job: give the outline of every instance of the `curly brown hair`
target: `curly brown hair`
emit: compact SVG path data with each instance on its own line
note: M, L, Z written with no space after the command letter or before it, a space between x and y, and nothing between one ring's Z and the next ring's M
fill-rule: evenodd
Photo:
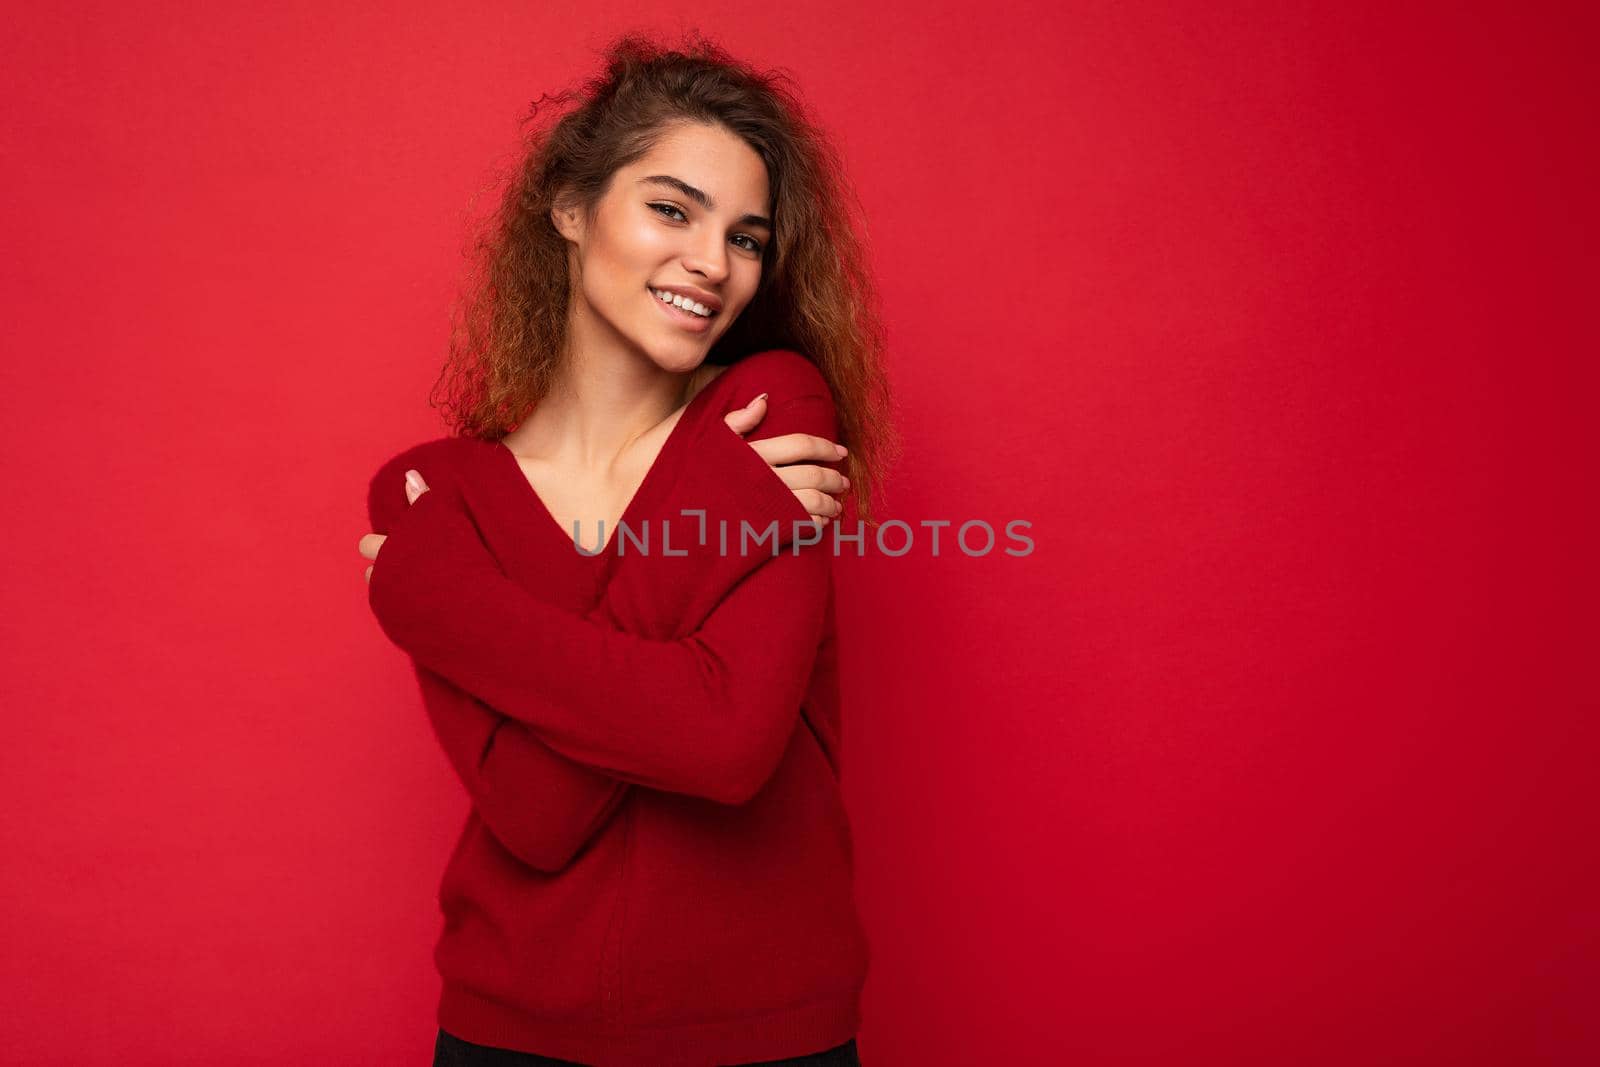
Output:
M551 219L551 209L562 192L587 211L605 194L614 172L642 158L669 127L685 121L718 125L744 140L766 163L773 200L774 238L764 247L761 283L749 305L707 354L707 363L731 364L752 353L777 348L795 350L815 364L833 393L856 513L870 526L873 491L899 450L883 360L884 340L875 287L867 266L862 212L830 142L810 119L783 72L756 72L692 30L679 49L669 49L636 32L623 35L606 48L604 70L575 91L540 95L526 115L521 158L486 191L504 186L494 212L474 225L465 251L472 271L453 312L449 357L430 397L457 434L497 440L523 420L554 383L564 348L569 298L567 248ZM545 101L570 108L553 124L539 121Z

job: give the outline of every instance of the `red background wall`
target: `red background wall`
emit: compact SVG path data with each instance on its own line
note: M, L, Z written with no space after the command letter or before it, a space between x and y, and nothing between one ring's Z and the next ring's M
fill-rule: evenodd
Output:
M848 783L873 960L861 1049L872 1064L1580 1064L1600 1056L1593 551L1595 206L1593 18L1552 5L1228 4L703 4L681 14L635 5L293 5L251 9L164 4L18 8L0 45L4 94L4 598L0 699L5 711L0 1048L13 1063L426 1063L433 1034L437 879L467 806L429 732L408 669L368 614L359 555L366 477L399 448L444 431L424 400L441 358L467 199L510 149L526 102L586 74L612 31L692 21L742 56L790 69L840 143L870 214L907 444L886 517L1032 522L1033 555L875 557L843 564Z

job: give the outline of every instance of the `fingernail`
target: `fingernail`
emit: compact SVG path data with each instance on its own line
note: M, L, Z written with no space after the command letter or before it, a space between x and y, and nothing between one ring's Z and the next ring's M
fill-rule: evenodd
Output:
M769 395L767 392L763 392L751 402L753 404L757 401L761 401L766 399Z
M846 446L836 444L838 455L842 457L846 455L848 450L844 447Z
M850 480L846 477L841 475L843 481L843 485L845 489L849 489L850 485Z

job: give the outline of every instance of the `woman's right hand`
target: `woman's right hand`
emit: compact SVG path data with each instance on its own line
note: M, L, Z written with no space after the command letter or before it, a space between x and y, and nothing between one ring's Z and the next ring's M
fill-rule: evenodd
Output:
M835 497L850 487L848 478L835 470L803 461L816 460L833 463L843 457L842 446L819 436L802 433L793 433L746 443L771 466L807 510L819 530L842 513L842 503ZM727 425L742 436L756 428L767 413L765 393L743 407L725 415Z

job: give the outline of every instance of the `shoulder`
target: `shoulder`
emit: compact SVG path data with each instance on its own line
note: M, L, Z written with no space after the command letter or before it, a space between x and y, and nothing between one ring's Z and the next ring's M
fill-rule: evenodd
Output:
M473 449L483 447L488 443L467 437L442 437L410 446L384 461L373 476L374 481L392 475L403 480L406 469L416 469L428 479L431 474L442 477L452 475L473 460Z
M495 444L464 436L438 438L410 446L381 463L369 480L367 494L369 515L381 533L396 510L408 505L405 490L405 472L410 469L418 470L431 489L458 486L464 473L483 458Z
M728 387L731 407L742 406L764 391L769 394L765 414L755 428L743 434L746 443L793 433L803 433L833 441L839 440L838 414L832 392L820 369L802 353L788 349L772 349L752 354L733 364L724 378L738 377L738 385Z
M768 391L775 397L831 396L831 391L819 368L803 354L791 349L769 349L746 356L730 365L722 377L726 379L735 379L743 385L755 387L757 392Z

